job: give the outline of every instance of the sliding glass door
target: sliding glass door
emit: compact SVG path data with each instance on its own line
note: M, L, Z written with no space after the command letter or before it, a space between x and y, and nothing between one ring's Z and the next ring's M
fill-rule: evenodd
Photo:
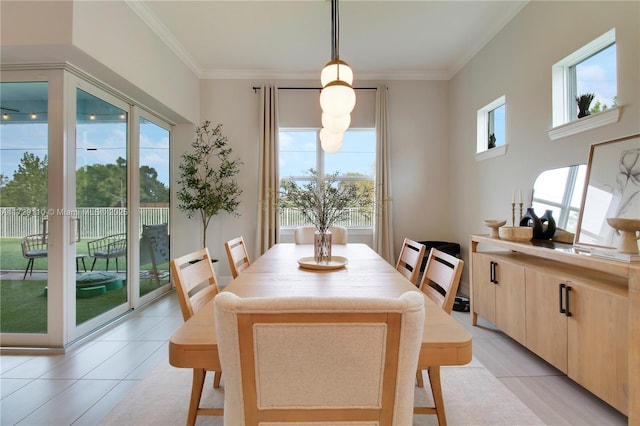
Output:
M128 181L127 177L128 157L128 105L95 90L93 94L78 88L76 92L76 150L75 163L77 228L76 232L76 327L97 318L102 322L108 321L128 308L127 276L128 224Z
M27 82L0 82L0 93L2 116L0 123L0 297L0 332L8 333L46 334L48 330L48 305L47 301L48 279L48 195L49 191L48 176L49 135L48 116L48 82L31 81Z

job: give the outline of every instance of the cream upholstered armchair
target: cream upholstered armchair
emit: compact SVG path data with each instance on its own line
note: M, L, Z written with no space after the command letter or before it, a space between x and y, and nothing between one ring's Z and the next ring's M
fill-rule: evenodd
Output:
M410 291L397 298L241 298L229 292L222 292L214 298L216 331L220 359L225 376L224 424L236 426L271 422L282 425L289 423L342 424L349 422L385 425L411 425L413 417L414 382L423 329L424 315L424 297L417 291Z

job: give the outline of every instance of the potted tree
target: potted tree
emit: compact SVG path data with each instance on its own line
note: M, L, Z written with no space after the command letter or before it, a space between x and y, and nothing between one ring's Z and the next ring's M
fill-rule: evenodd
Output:
M232 150L228 145L228 138L222 134L222 124L212 127L210 121L204 121L196 130L196 138L191 145L192 151L184 153L181 158L178 183L181 187L177 193L177 198L179 202L178 208L186 213L189 218L199 214L203 229L202 247L206 247L207 229L212 217L223 211L238 217L239 196L242 192L236 180L236 176L239 172L239 166L243 163L238 159L232 159Z

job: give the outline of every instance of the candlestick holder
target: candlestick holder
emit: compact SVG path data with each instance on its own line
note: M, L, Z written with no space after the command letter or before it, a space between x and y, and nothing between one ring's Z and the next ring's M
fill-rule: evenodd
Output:
M522 218L523 214L523 204L521 201L519 204L519 222Z
M516 203L514 202L512 202L512 226L516 226L515 223L515 207Z

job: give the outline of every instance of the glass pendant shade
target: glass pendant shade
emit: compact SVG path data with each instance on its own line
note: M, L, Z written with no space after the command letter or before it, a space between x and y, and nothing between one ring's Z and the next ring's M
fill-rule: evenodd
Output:
M352 86L353 81L353 73L351 69L347 63L339 59L337 59L327 63L321 72L321 83L323 88L329 83L335 80L341 80Z
M325 128L322 128L319 135L322 149L326 152L331 153L335 153L341 149L343 138L343 133L336 133L332 132Z
M322 113L322 126L331 132L336 133L342 133L347 130L350 124L351 118L350 113L342 116L332 116L326 113Z
M334 80L326 85L322 90L320 96L320 102L323 112L334 117L340 117L351 113L355 106L356 100L355 92L351 86L340 80Z

